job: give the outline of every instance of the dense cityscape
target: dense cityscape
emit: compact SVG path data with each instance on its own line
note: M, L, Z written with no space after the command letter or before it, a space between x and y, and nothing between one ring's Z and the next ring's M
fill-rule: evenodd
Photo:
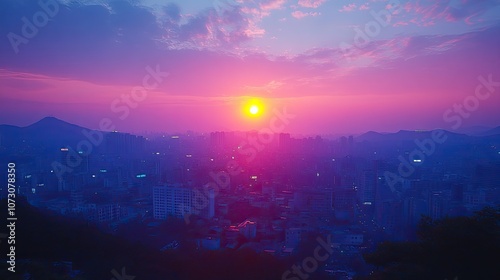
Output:
M50 117L26 127L1 126L1 157L16 163L19 193L34 207L48 210L52 213L86 221L107 233L142 242L161 252L249 249L257 253L264 253L279 259L293 256L303 249L313 251L317 239L323 242L328 257L311 265L316 269L338 279L350 279L357 275L368 275L374 268L363 260L363 253L373 251L381 241L410 241L416 239L416 230L422 216L437 220L447 217L468 216L488 206L497 208L500 195L498 184L500 171L500 134L498 128L469 135L440 130L430 131L402 131L384 134L370 132L356 136L344 136L334 139L324 139L320 136L297 138L285 133L266 135L259 131L170 134L133 135L126 133L90 130ZM177 229L164 226L173 222L191 229L185 236ZM0 193L5 198L8 190L2 189Z
M499 0L25 0L1 0L0 5L0 280L175 280L485 280L500 279L500 6Z

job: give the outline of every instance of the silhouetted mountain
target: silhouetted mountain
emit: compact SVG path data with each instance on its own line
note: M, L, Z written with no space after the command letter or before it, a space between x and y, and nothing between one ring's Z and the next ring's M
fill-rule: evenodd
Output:
M500 126L497 127L486 131L485 131L481 133L477 134L477 136L487 136L500 135Z
M83 127L69 123L54 117L46 117L26 127L25 126L26 131L31 132L53 132L47 130L53 130L54 133L69 133L80 132Z
M398 141L396 142L407 141L413 141L416 139L432 138L432 135L435 130L417 131L401 130L396 133L388 133L384 134L371 131L356 137L356 141L361 142L365 141L372 142L391 142ZM460 134L444 130L442 130L448 137L446 141L455 142L461 142L469 140L470 136L464 134Z
M15 126L11 125L0 125L0 136L3 137L8 136L6 135L18 134L20 130L20 127Z
M383 139L383 138L386 134L379 133L374 131L370 131L356 137L356 140L361 141L379 141Z
M46 117L37 122L25 127L20 127L8 125L0 125L0 147L9 151L42 151L56 150L65 146L74 146L80 141L86 139L82 132L82 131L87 129L61 120L53 117Z
M468 127L461 127L456 130L457 133L461 133L466 134L471 136L475 136L484 135L482 134L492 129L492 127L482 126L470 126Z

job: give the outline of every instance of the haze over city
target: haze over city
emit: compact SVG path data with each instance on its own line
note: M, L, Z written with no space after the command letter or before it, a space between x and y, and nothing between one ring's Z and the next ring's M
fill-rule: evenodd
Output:
M2 0L0 10L0 279L63 280L175 280L209 279L226 280L381 280L386 279L431 280L500 279L500 66L500 0L102 0Z

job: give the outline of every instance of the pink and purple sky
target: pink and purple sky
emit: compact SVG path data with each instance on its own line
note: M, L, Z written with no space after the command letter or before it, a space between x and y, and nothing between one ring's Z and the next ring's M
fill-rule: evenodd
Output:
M53 0L41 0L49 6L49 14L35 1L6 0L0 3L0 91L0 124L28 125L46 116L53 116L88 128L98 128L100 119L110 118L119 131L133 132L156 131L172 132L258 129L267 126L273 108L286 110L296 116L286 128L287 132L306 134L358 133L370 130L381 131L397 131L401 129L450 129L454 123L445 121L442 114L473 97L481 76L500 82L500 0L404 1L365 0L361 1L337 0L189 0L168 2L157 0L133 1L59 1L55 9ZM487 98L471 105L477 106L463 122L464 126L500 126L500 87L492 87L496 90ZM133 88L142 85L147 66L169 73L157 87L148 90L146 99L129 108L129 114L122 119L116 109L123 95L130 95ZM258 118L251 118L241 112L249 101L256 98L263 104L265 112ZM23 36L24 16L29 22L38 21L37 32Z

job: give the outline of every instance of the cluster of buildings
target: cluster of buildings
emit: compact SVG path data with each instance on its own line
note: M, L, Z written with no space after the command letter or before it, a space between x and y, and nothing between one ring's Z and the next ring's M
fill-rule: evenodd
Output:
M486 162L483 154L475 154L449 144L444 153L436 152L430 160L417 167L411 176L401 176L394 185L386 173L398 174L398 155L411 152L412 142L408 140L378 143L347 137L331 140L314 137L296 139L284 133L275 136L272 142L255 147L251 156L244 151L251 151L240 143L251 143L257 132L215 132L210 134L154 135L143 137L119 133L107 133L102 145L89 154L66 147L44 154L23 155L18 162L20 191L34 205L54 210L62 214L77 216L100 225L107 230L113 231L120 225L139 219L155 227L170 219L182 220L185 224L196 223L200 232L189 240L165 240L160 247L165 250L176 250L182 247L182 242L192 242L199 250L211 250L248 248L280 257L294 254L318 236L331 236L333 254L324 267L332 271L350 271L360 259L363 251L374 246L381 240L406 240L415 238L415 229L422 215L437 219L449 216L468 215L486 206L494 206L500 201L499 180L500 154L494 149ZM54 160L72 169L61 176L51 167ZM238 172L230 174L229 161L238 163ZM81 157L78 164L72 164L72 151Z

